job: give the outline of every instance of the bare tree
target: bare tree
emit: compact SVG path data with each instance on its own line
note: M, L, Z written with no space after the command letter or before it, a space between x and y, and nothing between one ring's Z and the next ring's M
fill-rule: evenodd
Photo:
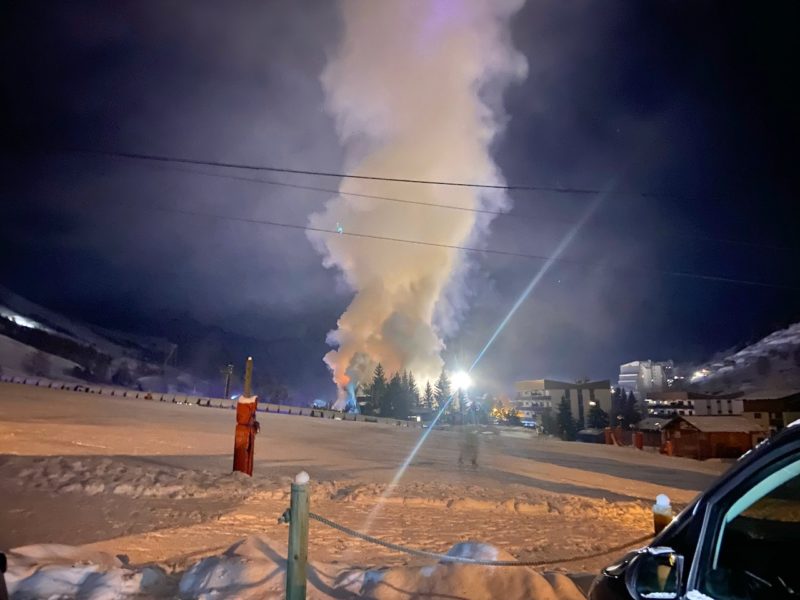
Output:
M50 374L50 361L47 355L41 351L35 351L27 355L23 362L23 367L27 373L35 376L46 377Z

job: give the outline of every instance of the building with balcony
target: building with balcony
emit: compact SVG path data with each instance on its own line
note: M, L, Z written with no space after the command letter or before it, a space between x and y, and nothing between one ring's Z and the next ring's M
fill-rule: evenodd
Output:
M540 424L542 414L546 411L556 411L562 399L566 399L570 405L571 412L574 419L578 420L582 427L586 426L588 413L593 406L597 405L607 413L611 411L611 393L609 380L591 381L572 383L546 379L517 381L515 384L516 393L513 404L523 422L527 421Z
M697 394L694 400L695 414L699 416L741 416L744 411L744 403L740 394L734 395L726 395L704 396Z
M691 398L689 393L684 391L661 391L646 394L642 402L644 410L643 417L657 417L690 416L695 415L695 400Z

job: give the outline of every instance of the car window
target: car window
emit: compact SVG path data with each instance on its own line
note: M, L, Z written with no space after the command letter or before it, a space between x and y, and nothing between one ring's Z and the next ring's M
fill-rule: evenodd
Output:
M795 457L792 461L773 469L723 501L717 524L715 540L701 580L700 591L718 600L773 600L800 598L800 572L797 549L800 544L800 458Z

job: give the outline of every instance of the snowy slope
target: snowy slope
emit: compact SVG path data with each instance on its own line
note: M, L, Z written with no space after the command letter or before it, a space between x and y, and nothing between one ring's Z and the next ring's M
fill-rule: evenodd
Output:
M3 375L10 376L19 376L23 377L29 375L25 367L25 362L29 356L37 352L36 349L0 334L0 365ZM43 353L47 359L49 370L46 375L60 380L69 381L75 379L68 374L78 365L73 362L51 354Z
M174 345L164 339L118 332L92 325L80 323L34 303L0 285L0 317L6 318L21 326L35 328L91 346L114 357L130 357L139 359L152 358L162 361L173 350Z
M755 343L737 351L722 356L708 363L697 367L691 379L693 386L708 392L743 391L771 389L791 389L800 387L800 323L796 323L784 329L774 332Z
M162 338L124 333L76 321L32 302L0 286L0 360L0 364L6 375L29 376L35 374L25 367L25 361L30 354L43 349L50 365L48 377L61 380L72 380L77 376L74 367L85 370L81 377L97 382L107 383L114 381L120 385L137 386L137 382L127 376L126 381L110 379L124 366L131 375L135 374L141 388L157 392L187 392L208 393L208 383L176 368L166 366L178 346ZM106 363L102 370L95 370L94 365L99 361Z

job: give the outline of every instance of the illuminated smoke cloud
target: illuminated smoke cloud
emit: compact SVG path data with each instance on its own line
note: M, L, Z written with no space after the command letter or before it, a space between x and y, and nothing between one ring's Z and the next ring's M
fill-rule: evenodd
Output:
M344 152L347 173L503 184L502 178L490 155L490 145L507 120L501 109L501 93L510 81L526 76L527 62L512 47L508 22L525 0L343 1L343 38L322 75L327 110L334 116ZM351 380L366 381L377 362L382 362L388 373L407 367L422 380L436 376L442 365L443 335L452 335L464 310L462 288L467 267L465 255L453 250L310 232L309 237L328 268L338 268L355 296L326 341L334 348L324 357L340 389ZM491 216L339 195L310 217L312 227L457 245L482 243ZM422 202L501 210L509 208L505 194L474 189L343 179L339 191L406 198Z

